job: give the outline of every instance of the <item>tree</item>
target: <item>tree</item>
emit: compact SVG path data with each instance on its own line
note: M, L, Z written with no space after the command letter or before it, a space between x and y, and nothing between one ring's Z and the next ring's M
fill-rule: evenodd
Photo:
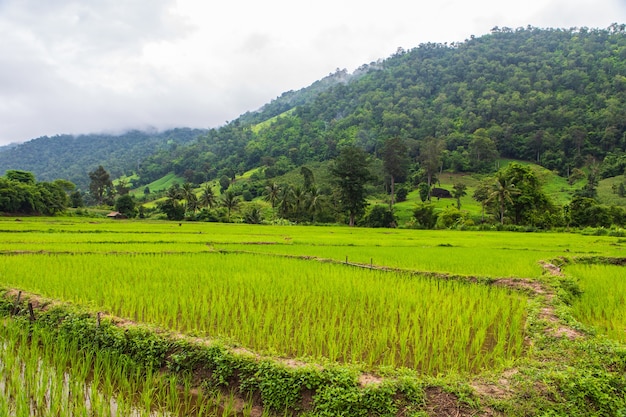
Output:
M461 183L455 183L453 186L453 190L452 195L457 201L457 209L460 210L461 206L461 201L460 201L463 196L467 195L466 189L467 187L465 184Z
M198 206L198 200L192 185L190 182L185 182L182 187L182 194L183 198L186 202L186 211L194 214Z
M569 213L571 217L571 221L574 226L583 227L587 226L592 227L609 227L611 224L611 217L608 210L604 207L598 204L594 199L580 196L575 196L572 200L568 207Z
M481 219L481 223L484 223L485 219L485 208L488 203L491 192L491 182L483 180L476 188L473 194L473 199L481 203L482 210Z
M304 184L304 190L306 191L310 190L313 185L314 185L315 181L313 172L308 168L304 166L302 166L300 170L301 175L303 176Z
M98 168L88 174L91 181L89 187L91 193L94 197L98 205L101 205L107 192L113 188L113 185L109 174L101 164Z
M431 191L434 176L441 166L443 154L445 147L445 143L443 139L439 139L432 137L428 137L420 144L420 153L419 157L420 165L426 174L428 189L428 200L430 200L430 189Z
M349 225L353 228L357 216L361 215L367 205L365 185L371 178L371 174L368 168L367 154L362 149L352 146L346 146L340 150L340 154L336 159L330 170L335 179L336 184L339 190L339 202L343 211L348 213L349 219Z
M129 194L123 194L116 199L115 204L115 210L127 217L132 218L136 217L137 213L135 199Z
M508 208L512 211L514 224L534 224L536 219L543 216L547 213L553 211L553 206L541 188L541 184L538 178L532 169L528 166L517 163L512 163L501 170L508 183L513 184L516 191L511 194L511 201Z
M491 202L492 201L496 203L499 209L500 224L504 224L504 219L506 204L508 202L512 204L513 202L511 196L519 193L514 184L509 181L502 171L498 171L496 175L495 180L492 184L490 193L487 202Z
M70 203L71 207L76 208L83 207L84 205L82 195L80 191L76 190L71 193L69 197L70 199Z
M270 202L272 206L272 210L276 208L276 204L279 199L281 190L280 189L279 185L274 182L272 182L266 186L264 192L266 201Z
M422 182L418 184L418 190L421 202L423 203L429 200L430 193L431 187L426 183Z
M157 207L160 211L166 215L168 220L183 220L185 215L185 207L176 199L169 198L162 202L157 203Z
M53 181L53 184L57 186L61 189L68 194L72 192L76 189L76 185L70 181L62 179L58 179Z
M19 182L24 184L33 185L36 183L35 176L33 173L27 171L19 170L6 170L5 176L8 180Z
M172 200L179 201L184 199L184 197L183 192L178 183L176 183L171 186L168 189L166 193L167 198Z
M375 205L364 217L363 221L366 226L374 228L396 228L396 219L391 209L384 206L379 205Z
M485 129L481 128L476 130L473 135L468 147L473 168L478 171L485 171L489 169L495 161L498 156L498 152L495 143L488 135Z
M229 188L231 181L229 177L225 175L222 175L219 180L220 188L220 192L224 192L225 190Z
M248 209L244 215L244 222L248 224L258 224L262 223L263 219L261 208L255 205L253 205Z
M409 162L407 151L407 147L403 140L397 137L386 140L382 152L383 166L386 173L390 178L390 210L392 210L395 203L395 185L396 181L403 182L406 178Z
M205 186L203 187L199 202L200 207L206 207L213 208L216 204L216 198L212 186L209 184L205 184Z
M413 216L416 222L417 226L424 229L430 229L434 228L437 222L438 217L434 210L434 206L429 203L427 204L423 203L416 207L413 212Z
M232 191L228 191L222 195L221 202L222 206L227 209L227 221L230 222L231 212L237 209L239 205L239 198Z
M122 178L120 179L119 179L116 186L115 185L115 189L118 195L124 195L129 193L130 189L129 183L126 179Z

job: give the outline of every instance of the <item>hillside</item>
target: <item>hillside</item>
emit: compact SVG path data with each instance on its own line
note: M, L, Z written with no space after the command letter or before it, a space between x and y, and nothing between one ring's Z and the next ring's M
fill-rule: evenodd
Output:
M162 132L152 132L132 131L117 135L103 134L46 136L29 141L18 146L13 146L0 153L0 173L13 168L33 172L39 181L52 181L60 178L70 180L83 190L88 188L89 180L88 173L101 165L105 166L112 176L116 177L136 171L146 157L161 149L167 150L187 145L194 141L204 131L197 129L180 128Z
M604 177L620 175L626 166L625 122L622 116L626 111L626 35L623 24L605 30L520 28L515 30L494 28L491 34L454 44L424 44L407 51L400 51L374 66L365 67L361 76L323 91L312 100L277 116L278 111L267 113L267 120L274 117L273 121L256 128L263 120L246 116L218 129L212 129L196 143L172 153L154 156L153 161L158 165L170 162L187 170L208 171L213 178L225 173L242 172L255 167L281 165L281 169L334 158L339 147L352 142L376 156L384 141L391 137L400 137L408 141L414 158L421 141L429 136L445 140L446 154L443 168L459 172L485 171L488 167L485 153L513 159L533 161L564 176L568 175L574 167L583 167L592 160L601 161L610 155L610 165L601 168ZM150 178L153 173L147 163L139 173ZM290 106L282 105L278 109L285 112Z
M625 26L616 24L606 29L586 29L494 28L490 34L451 44L423 44L409 50L399 50L387 59L364 65L352 74L339 70L304 89L285 93L257 111L247 113L222 127L205 131L175 146L163 146L169 139L157 143L140 139L148 134L132 131L124 142L101 136L90 136L85 141L72 137L41 138L0 154L0 171L15 168L32 171L42 180L63 177L83 185L88 171L100 163L115 177L136 170L139 177L134 186L149 184L171 172L197 183L226 176L230 178L257 167L264 168L266 180L302 165L334 159L343 145L354 144L380 159L380 150L387 139L399 137L407 143L411 160L414 164L418 161L420 145L429 137L444 141L443 170L456 173L492 171L497 157L534 162L567 178L574 169L597 165L601 179L621 175L626 167L626 40Z

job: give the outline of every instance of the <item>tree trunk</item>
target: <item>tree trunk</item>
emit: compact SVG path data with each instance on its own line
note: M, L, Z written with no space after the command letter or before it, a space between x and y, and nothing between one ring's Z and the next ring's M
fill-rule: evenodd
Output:
M390 206L390 210L393 210L393 206L395 203L395 180L393 175L391 175L391 193Z

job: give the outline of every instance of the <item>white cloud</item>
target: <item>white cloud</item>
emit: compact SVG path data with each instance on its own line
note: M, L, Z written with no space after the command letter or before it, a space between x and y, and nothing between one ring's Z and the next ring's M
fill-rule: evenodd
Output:
M253 1L239 0L208 2L201 0L94 0L87 2L76 0L37 1L33 0L0 0L0 144L46 135L121 130L127 128L153 126L161 128L177 126L208 127L220 125L246 111L255 109L287 90L301 88L339 68L354 69L362 64L390 56L398 47L411 48L425 42L452 42L487 33L494 26L570 27L574 26L605 27L612 23L626 21L626 9L620 0L528 0L522 3L498 0L409 2L397 0L376 3L351 0L288 1L284 0Z

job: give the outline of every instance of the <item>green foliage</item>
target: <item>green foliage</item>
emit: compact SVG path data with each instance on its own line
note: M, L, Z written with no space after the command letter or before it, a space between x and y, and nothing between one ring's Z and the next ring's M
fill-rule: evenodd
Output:
M34 185L36 181L35 180L35 175L31 172L20 170L6 170L5 176L8 180L18 182L29 185Z
M0 212L19 214L33 214L54 215L63 212L68 206L70 201L64 189L64 183L56 181L51 183L47 182L35 182L34 177L31 173L19 171L14 171L10 177L15 179L0 177Z
M433 205L423 203L415 208L413 212L413 216L418 227L426 229L430 229L434 228L437 222L438 217L436 213Z
M168 155L174 144L187 145L207 131L198 129L179 128L162 132L150 132L130 131L117 135L95 134L75 136L71 135L45 136L29 141L0 153L0 168L5 169L18 169L33 172L38 179L45 181L52 181L58 178L66 178L84 191L89 188L89 178L85 173L94 170L99 165L104 165L115 179L138 169L142 172L141 184L135 185L144 185L161 177L173 170L174 162ZM154 155L149 160L145 160L149 155Z
M567 210L573 226L583 227L587 226L594 227L608 227L612 224L612 219L610 214L608 208L604 207L597 203L595 199L584 197L575 197L571 202L567 208Z
M165 214L168 220L172 220L179 221L184 219L185 215L185 207L178 201L175 199L169 198L166 200L158 203L157 207L159 211Z
M490 34L450 45L428 43L360 68L353 75L341 70L301 91L287 92L257 112L248 113L218 129L199 131L180 129L159 134L130 132L119 138L103 137L77 138L73 137L41 138L0 154L0 167L26 169L47 180L60 177L68 178L85 190L88 181L83 174L103 163L115 178L136 170L140 177L136 185L144 185L171 172L192 182L218 178L223 174L230 178L254 168L264 167L266 178L274 178L302 165L336 159L339 149L347 145L357 146L378 158L386 140L400 140L407 145L406 155L412 160L418 157L430 186L434 175L442 170L492 172L496 156L536 162L565 177L583 167L590 156L601 162L597 178L623 174L626 140L622 116L626 111L626 67L622 65L626 34L617 26L605 29L541 29L529 27L514 30L497 28ZM53 162L32 161L33 155L53 155ZM80 161L80 182L77 178L79 167L68 162L68 154ZM54 177L43 165L57 167ZM522 221L512 213L513 223ZM19 153L20 166L13 165ZM64 168L71 165L71 175ZM30 169L33 162L39 170Z
M262 209L258 206L254 205L249 207L248 208L247 210L244 214L244 222L248 224L258 224L262 223L263 219Z
M115 210L129 218L133 218L137 216L138 212L135 200L133 196L129 194L125 194L118 197L115 202Z
M465 218L465 214L458 209L454 207L448 207L441 211L438 216L436 224L438 228L450 228L463 225L464 224Z
M89 176L90 180L89 188L91 195L95 200L98 205L101 205L104 201L106 194L110 193L112 192L113 186L110 175L104 168L101 164L98 168L93 171L89 172Z
M387 207L379 205L375 205L369 210L362 220L362 224L368 227L379 228L392 228L397 226L397 220L392 211Z
M367 194L365 186L367 182L371 179L371 174L368 168L368 158L366 154L362 149L352 146L345 146L340 153L331 169L339 190L339 201L344 211L348 213L349 221L349 226L354 226L357 216L361 215L367 205L366 196Z
M418 184L418 188L420 199L424 204L429 199L431 187L426 183L422 182Z

